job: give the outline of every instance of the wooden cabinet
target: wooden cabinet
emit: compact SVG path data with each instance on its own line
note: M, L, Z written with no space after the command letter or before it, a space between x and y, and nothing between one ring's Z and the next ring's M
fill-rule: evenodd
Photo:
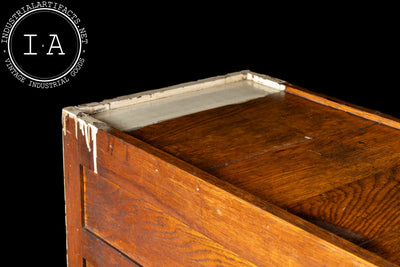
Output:
M400 120L317 94L277 79L247 71L230 74L108 100L62 109L68 264L72 266L339 266L395 266L400 260Z

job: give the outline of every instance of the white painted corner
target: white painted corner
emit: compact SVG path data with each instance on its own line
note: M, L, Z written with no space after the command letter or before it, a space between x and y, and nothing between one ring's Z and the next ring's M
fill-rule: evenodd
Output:
M279 90L284 91L286 88L285 84L284 86L285 81L266 75L262 74L259 74L249 71L246 74L246 79L249 80L253 81L260 84Z
M64 137L67 133L66 124L67 119L69 118L73 119L75 124L74 128L75 132L74 134L76 139L78 138L78 132L80 131L83 138L84 138L88 151L92 153L93 157L93 169L96 174L97 172L97 135L98 129L96 123L104 124L105 123L100 121L86 114L81 112L78 108L74 107L67 107L62 110L62 130Z

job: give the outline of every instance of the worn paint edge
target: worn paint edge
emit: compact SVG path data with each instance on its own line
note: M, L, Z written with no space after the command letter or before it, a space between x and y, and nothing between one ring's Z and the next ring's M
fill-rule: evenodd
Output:
M69 133L74 134L76 139L78 139L78 131L80 130L81 134L85 141L88 150L93 156L93 170L97 175L97 137L98 127L102 125L102 128L109 128L105 123L94 118L83 112L79 109L75 107L67 107L62 110L62 130L64 137L67 133L66 124L67 119L70 118L74 120L75 124L75 133Z
M96 125L104 125L104 127L110 127L106 124L90 115L105 111L154 100L168 97L172 97L184 93L197 91L220 85L246 80L251 81L278 90L285 90L285 81L266 75L253 72L249 70L242 70L244 71L235 72L213 77L166 87L118 97L111 99L98 102L89 103L71 107L67 107L62 110L62 131L64 136L67 134L66 125L67 118L72 118L75 123L75 138L78 138L78 131L80 130L81 134L84 138L88 151L93 154L93 164L94 172L97 173L97 141L96 137L98 129Z
M286 87L284 86L285 81L266 75L260 74L246 70L235 72L224 75L212 77L166 87L158 89L141 92L118 97L112 99L104 100L100 102L96 102L84 104L77 106L80 111L89 114L94 114L100 112L119 108L127 106L168 97L172 97L183 93L192 92L205 89L212 87L244 80L248 80L271 88L283 91Z
M257 83L279 90L283 91L286 89L285 82L285 81L267 75L255 73L250 71L249 70L246 74L246 80L250 80Z

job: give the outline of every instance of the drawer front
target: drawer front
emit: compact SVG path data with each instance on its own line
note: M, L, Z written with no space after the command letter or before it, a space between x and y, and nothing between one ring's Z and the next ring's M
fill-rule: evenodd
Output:
M179 221L164 213L160 210L108 180L84 168L83 173L83 179L84 191L83 195L84 205L83 219L85 228L126 256L144 266L158 266L162 265L173 266L214 266L218 265L229 266L254 266L252 264Z

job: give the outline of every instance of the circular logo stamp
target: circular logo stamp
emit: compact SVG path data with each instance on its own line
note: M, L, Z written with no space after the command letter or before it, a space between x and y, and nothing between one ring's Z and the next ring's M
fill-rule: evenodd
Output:
M88 41L86 29L81 25L81 21L74 11L63 5L55 2L47 1L42 1L25 5L16 11L8 20L2 32L0 43L2 46L2 52L6 55L5 64L10 73L19 81L31 87L47 89L57 87L69 82L69 79L76 76L85 63L85 58L86 48Z

